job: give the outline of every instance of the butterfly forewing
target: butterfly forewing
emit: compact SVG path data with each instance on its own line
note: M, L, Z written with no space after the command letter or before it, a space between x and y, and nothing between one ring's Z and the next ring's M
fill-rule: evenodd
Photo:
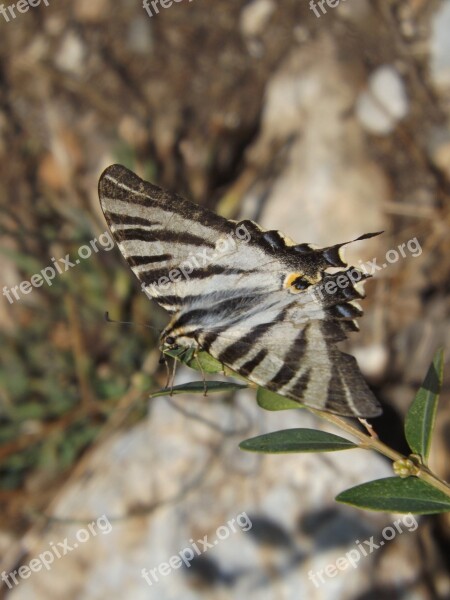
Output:
M102 174L99 184L100 202L110 229L123 255L140 281L145 292L171 313L172 318L162 335L162 343L168 338L182 345L198 346L235 371L261 386L311 406L344 415L365 417L379 415L380 408L360 373L354 358L339 351L335 344L346 338L346 332L356 329L354 318L362 313L351 301L362 296L353 284L329 294L317 293L324 283L336 281L338 276L347 273L345 269L333 274L326 271L327 267L346 267L339 250L343 244L323 249L314 248L308 244L296 244L277 231L265 231L251 221L233 222L143 180L123 166L113 165Z

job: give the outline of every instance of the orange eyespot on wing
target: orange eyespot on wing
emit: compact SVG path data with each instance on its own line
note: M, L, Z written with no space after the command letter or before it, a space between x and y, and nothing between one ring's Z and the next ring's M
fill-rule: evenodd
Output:
M287 276L283 284L283 288L288 289L292 293L299 293L307 289L313 283L304 274L297 272L296 273L292 273Z

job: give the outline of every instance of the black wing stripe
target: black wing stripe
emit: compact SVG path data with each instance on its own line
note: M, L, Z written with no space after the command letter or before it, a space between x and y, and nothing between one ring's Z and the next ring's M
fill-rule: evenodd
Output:
M268 353L267 349L263 348L253 358L249 360L240 367L239 372L244 376L249 376L264 359Z
M110 222L114 225L140 225L146 227L161 225L160 221L152 221L146 218L132 216L120 213L114 213L110 211L105 211L105 216L109 222Z
M311 377L311 368L306 371L300 376L293 386L289 393L299 399L303 398L305 392L310 381Z
M194 309L184 312L180 317L173 325L173 329L183 327L189 325L196 325L201 326L203 320L210 322L213 320L220 321L221 318L226 318L229 326L246 318L248 316L248 312L246 316L246 311L258 306L259 302L258 296L255 292L255 295L235 296L230 296L229 298L211 305L210 307ZM207 305L203 300L202 305Z
M239 340L231 344L222 351L218 356L219 361L229 365L232 368L234 368L234 364L248 353L256 343L274 327L281 322L283 322L291 307L291 304L282 310L272 322L262 323L255 326Z
M137 274L141 282L148 286L154 285L156 286L160 285L162 289L171 282L178 283L183 279L183 275L179 268L174 265L172 269L168 268L141 270ZM203 279L215 274L236 274L247 273L247 271L241 271L238 269L225 269L222 273L222 267L215 267L208 271L208 268L195 270L191 272L187 271L187 275L186 279ZM201 302L204 306L206 303L205 296L210 296L212 302L217 301L217 292L205 295L201 294L195 296L191 296L191 298ZM255 297L248 294L247 296L231 297L230 300L224 300L224 302L238 302L240 298L243 301L251 301L255 302ZM173 298L177 303L182 299L184 304L188 304L187 297L183 297L172 294L167 296L168 301ZM161 278L166 278L160 284L158 283ZM146 265L152 261L147 259Z
M344 387L342 383L341 375L339 371L333 370L328 386L327 401L325 407L329 406L333 406L335 409L338 405L341 409L348 408L348 401L347 401Z
M218 295L216 291L211 293L201 294L191 294L182 296L180 295L169 294L164 297L166 302L176 304L182 300L183 304L188 305L194 305L197 303L204 305L209 303L213 304L217 302ZM239 290L239 293L245 296L253 294L265 294L265 288L250 288L246 287ZM229 295L231 299L237 296L237 292L234 292L233 296Z
M147 270L139 271L137 274L139 280L147 286L158 286L158 282L163 279L160 284L161 289L164 290L164 286L170 284L169 274L170 270L166 268L156 268L152 269L150 268Z
M295 376L298 370L298 366L306 351L307 345L307 332L309 328L309 324L307 324L296 337L283 357L283 365L268 383L272 389L278 390L287 385Z
M133 266L140 266L149 264L154 263L169 261L173 258L171 254L163 254L159 255L146 256L134 255L129 255L127 258Z
M275 326L276 322L272 322L270 323L258 324L250 331L240 339L226 347L218 356L218 360L223 363L228 365L232 368L235 363L249 353L255 343L268 332L271 328Z
M103 203L107 203L108 199L121 200L129 204L140 205L147 207L159 207L169 216L174 213L178 214L190 221L197 221L210 228L220 233L230 233L233 229L233 224L215 213L186 200L175 193L166 191L155 185L143 180L134 173L121 165L115 164L107 168L100 177L99 184L99 194Z
M201 348L207 352L211 346L221 334L225 332L229 328L227 324L227 326L218 327L211 331L203 335L200 341Z
M179 272L176 276L179 282L181 277L189 280L194 279L207 279L214 275L223 275L227 276L247 274L255 271L226 267L228 266L212 265L196 269L189 271L186 263L183 267L182 263L178 267L174 265L169 269L164 272L162 270L155 273L152 269L145 271L141 271L139 274L140 279L149 285L156 284L155 279L158 279L163 276L168 276L170 270ZM186 276L183 275L183 271L179 269L184 269ZM153 262L148 259L147 263ZM185 297L183 302L187 303ZM144 261L140 264L146 264ZM200 298L200 294L197 298ZM191 296L194 298L197 296Z
M201 237L185 232L177 232L175 235L173 231L162 229L156 229L150 230L139 228L132 228L128 229L117 229L115 233L119 241L134 241L157 242L168 242L172 244L180 244L213 248L215 248L214 244L205 240Z

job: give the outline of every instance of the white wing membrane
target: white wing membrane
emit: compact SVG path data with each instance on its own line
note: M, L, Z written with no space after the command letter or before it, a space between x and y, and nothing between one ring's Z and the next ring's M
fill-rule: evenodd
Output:
M346 338L346 332L356 329L354 318L362 313L351 304L353 300L361 296L353 284L332 294L317 294L323 284L349 272L344 269L330 275L328 267L342 268L346 266L340 253L342 244L322 249L305 244L296 244L277 231L264 231L251 221L230 221L142 180L124 167L114 164L102 174L99 184L99 196L106 219L119 248L148 295L173 315L162 335L162 341L196 346L205 350L232 369L259 385L311 406L344 415L365 417L379 415L380 408L360 373L354 358L339 351L336 343Z

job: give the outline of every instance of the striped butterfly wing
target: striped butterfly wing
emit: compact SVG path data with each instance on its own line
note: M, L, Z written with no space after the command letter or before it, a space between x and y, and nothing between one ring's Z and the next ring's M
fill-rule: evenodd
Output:
M144 291L171 314L171 321L161 335L163 345L197 346L256 384L311 406L346 416L370 417L380 414L380 407L365 382L353 357L340 351L335 344L346 338L346 333L357 329L354 319L363 313L352 301L363 296L353 282L366 277L354 269L347 269L340 252L342 244L317 250L308 244L297 244L276 231L265 231L251 221L234 222L219 216L176 195L144 181L123 166L113 165L105 170L99 181L99 197L104 214L119 249L140 281ZM337 285L339 277L347 277L348 285ZM339 271L329 274L328 267L339 267Z

